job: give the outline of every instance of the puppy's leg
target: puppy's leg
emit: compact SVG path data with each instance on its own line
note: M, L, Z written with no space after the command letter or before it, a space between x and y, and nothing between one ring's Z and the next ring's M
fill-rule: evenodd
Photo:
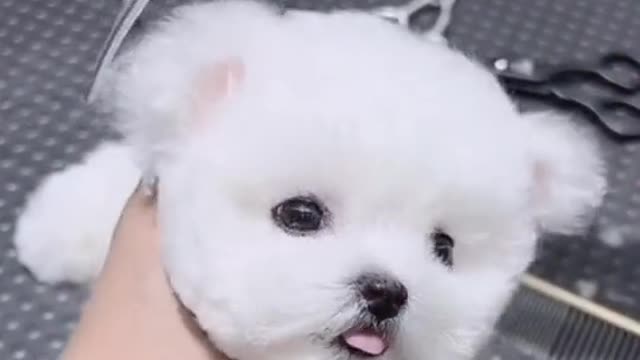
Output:
M133 163L127 148L122 145L110 143L101 146L88 155L84 161L47 177L29 199L16 224L14 240L19 261L28 268L38 280L45 282L86 282L91 280L100 270L107 251L114 228L125 202L133 190L140 175Z

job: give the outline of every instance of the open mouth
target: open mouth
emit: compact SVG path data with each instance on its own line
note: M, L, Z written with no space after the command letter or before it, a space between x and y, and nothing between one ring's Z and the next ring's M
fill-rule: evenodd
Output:
M338 341L339 345L345 349L351 354L360 357L371 358L381 356L386 352L389 346L388 340L382 332L371 329L352 329L339 336Z

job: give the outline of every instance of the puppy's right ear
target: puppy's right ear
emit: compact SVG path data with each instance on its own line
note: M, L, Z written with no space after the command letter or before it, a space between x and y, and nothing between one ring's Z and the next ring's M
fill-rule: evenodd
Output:
M229 58L215 62L206 66L200 71L195 80L193 102L192 107L194 126L204 126L213 119L215 118L216 108L226 99L232 96L244 82L245 74L245 66L243 62L240 58L230 57Z
M116 129L131 147L136 160L143 171L154 174L161 164L173 158L192 134L201 130L201 126L212 123L229 98L236 95L240 86L244 83L246 58L238 58L244 52L227 33L241 29L239 24L265 24L267 30L280 20L275 6L250 2L223 1L218 4L188 4L176 7L165 16L150 24L147 31L127 40L117 57L106 69L105 80L97 90L98 100L106 112L113 114Z
M108 111L113 113L117 129L132 149L135 159L142 171L152 177L157 175L159 164L170 159L189 138L214 122L220 109L228 99L238 92L245 79L245 66L242 59L230 56L223 58L191 58L180 62L165 55L167 51L156 44L160 41L154 38L134 48L120 59L110 71L111 75L108 85L101 94L100 100Z

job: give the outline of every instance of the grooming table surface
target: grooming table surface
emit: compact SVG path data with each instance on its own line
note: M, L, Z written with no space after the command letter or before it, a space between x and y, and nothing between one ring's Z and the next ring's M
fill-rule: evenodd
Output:
M120 3L116 0L0 0L0 359L54 360L58 355L77 319L79 306L85 295L85 290L66 285L47 286L36 283L16 261L11 241L15 219L29 194L44 176L75 162L99 143L112 136L104 120L82 101L91 79L94 61L114 19ZM590 59L610 50L622 50L640 59L640 2L633 0L602 1L598 0L458 0L448 38L454 46L481 58L513 53L553 62ZM545 242L539 259L532 267L532 272L569 290L630 316L640 319L640 213L640 144L619 144L605 138L604 142L611 170L610 179L613 188L596 223L596 229L589 238ZM313 9L368 7L392 3L384 0L301 0L287 1L285 5ZM497 335L477 359L526 359L504 337ZM151 1L156 6L165 6L169 1ZM620 69L619 76L630 76L624 69Z

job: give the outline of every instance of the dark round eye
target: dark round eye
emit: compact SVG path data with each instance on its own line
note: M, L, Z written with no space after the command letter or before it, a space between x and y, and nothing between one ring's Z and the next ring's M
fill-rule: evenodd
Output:
M433 245L433 251L435 256L445 265L449 267L453 267L453 249L455 244L454 240L451 236L444 232L440 230L436 230L431 234L431 238Z
M326 216L324 208L319 201L312 197L295 197L284 201L277 205L272 210L272 217L275 223L285 231L298 235L305 235L311 232L318 231L324 225Z

